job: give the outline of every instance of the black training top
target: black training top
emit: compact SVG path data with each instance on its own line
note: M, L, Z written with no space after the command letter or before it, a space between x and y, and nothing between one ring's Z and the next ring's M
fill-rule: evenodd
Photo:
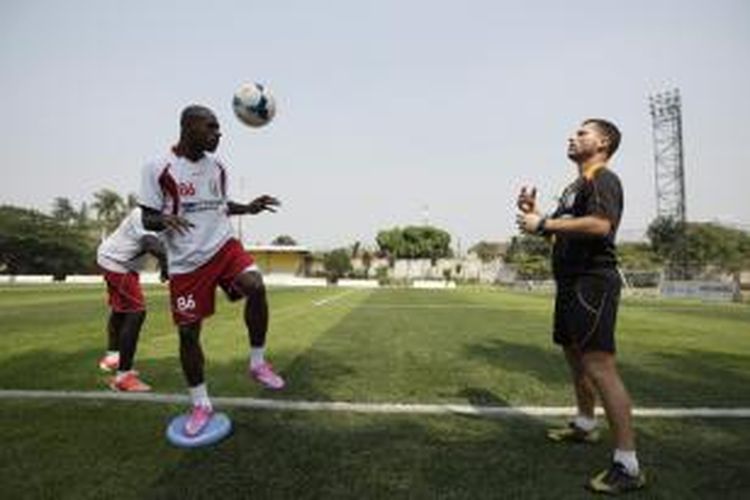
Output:
M552 262L553 272L556 278L564 277L597 270L614 268L617 263L615 238L623 209L623 193L621 183L617 175L607 168L600 168L589 178L582 176L568 186L561 195L557 209L552 213L551 218L577 217L592 215L603 216L611 222L612 230L604 237L570 234L556 234L552 254Z

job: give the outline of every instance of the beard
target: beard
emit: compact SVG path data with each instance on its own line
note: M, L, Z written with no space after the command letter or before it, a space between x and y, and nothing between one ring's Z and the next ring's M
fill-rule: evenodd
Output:
M581 163L585 161L591 157L595 154L593 151L583 149L575 148L569 148L567 151L567 157L572 161L577 163Z
M567 157L572 161L577 162L581 160L581 152L575 149L569 148L567 152Z

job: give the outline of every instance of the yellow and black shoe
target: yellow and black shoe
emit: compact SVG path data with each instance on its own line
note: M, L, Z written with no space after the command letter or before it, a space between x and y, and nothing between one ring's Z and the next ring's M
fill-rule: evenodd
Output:
M641 489L646 486L646 479L643 472L639 471L638 475L634 476L628 473L624 465L618 462L613 462L612 466L607 470L602 471L591 479L588 484L588 488L593 492L614 495L625 493Z
M600 439L600 435L598 430L594 429L587 431L577 426L574 422L570 422L567 427L548 429L547 436L550 440L557 442L587 443L592 444L598 442Z

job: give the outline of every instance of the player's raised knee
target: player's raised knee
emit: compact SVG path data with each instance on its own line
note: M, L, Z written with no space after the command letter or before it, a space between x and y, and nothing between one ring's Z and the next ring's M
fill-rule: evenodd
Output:
M263 278L259 272L253 271L248 271L237 277L237 285L246 297L256 297L265 295L265 286Z

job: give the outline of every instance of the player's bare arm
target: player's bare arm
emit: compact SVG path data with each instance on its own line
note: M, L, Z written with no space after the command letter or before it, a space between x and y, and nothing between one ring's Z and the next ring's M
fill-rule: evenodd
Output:
M281 206L281 202L276 198L272 196L263 194L247 204L241 204L232 201L228 202L229 215L257 214L264 211L275 213L277 208Z
M142 221L145 229L155 231L173 230L180 234L186 234L194 225L184 218L176 215L164 214L151 208L141 205L142 211Z
M160 272L160 278L162 282L168 281L168 266L166 253L164 247L157 237L150 235L146 235L141 238L141 244L145 252L149 253L158 260Z

